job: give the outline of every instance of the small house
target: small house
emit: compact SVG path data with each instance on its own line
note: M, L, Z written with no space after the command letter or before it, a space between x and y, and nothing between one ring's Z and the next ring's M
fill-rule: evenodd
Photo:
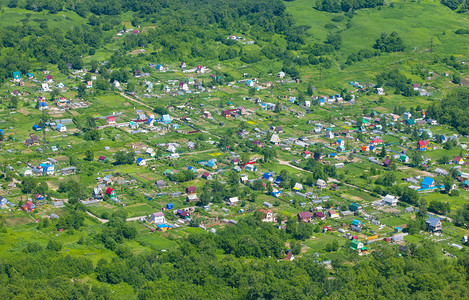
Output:
M440 219L436 217L431 216L430 215L426 221L426 225L427 231L434 233L437 232L441 232L443 229L442 223Z
M197 195L195 194L188 194L186 198L186 201L191 202L197 201L198 199Z
M145 162L147 161L142 158L137 158L137 165L140 166L144 166L148 163Z
M389 195L386 195L382 202L384 204L390 206L397 206L398 200L399 199L395 196L394 196L387 194Z
M112 125L116 124L116 120L115 116L108 116L107 119L107 123L108 125Z
M233 198L229 198L227 202L227 205L232 206L232 207L238 205L239 200L238 197L231 197Z
M318 189L322 189L326 188L327 184L323 179L318 179L316 183L316 187L320 188Z
M435 187L435 180L433 178L429 177L424 177L423 182L422 180L421 187L424 188L428 188Z
M109 187L109 188L106 189L106 194L111 198L115 198L116 196L116 191L113 189Z
M426 151L428 147L428 141L426 140L421 140L419 141L417 146L418 150L422 151Z
M186 189L186 193L189 194L195 194L196 192L196 187L194 186L190 186L192 187L187 187Z
M206 179L207 180L212 180L213 178L211 174L207 172L205 172L202 174L202 178Z
M463 165L465 162L463 158L459 156L455 156L453 159L453 163L456 164L458 164Z
M36 205L29 200L25 203L25 204L21 206L21 207L23 211L34 212L35 208L36 210Z
M261 209L259 210L263 215L264 216L262 220L264 222L273 222L277 221L275 219L274 213L269 209Z
M94 188L93 191L92 195L94 199L103 199L104 197L104 195L102 189L97 187L98 188Z
M313 215L316 219L321 220L325 220L326 218L327 217L323 214L325 213L319 212L315 212Z
M310 222L312 218L311 213L308 211L304 211L306 212L302 212L298 213L298 222Z
M157 213L153 213L150 217L150 222L153 224L161 224L166 223L165 216L163 212L155 212Z
M327 213L329 217L330 218L334 218L332 219L340 218L340 217L339 213L335 210L331 210Z
M56 130L62 133L65 132L67 132L67 129L65 125L59 123L59 124L56 125Z

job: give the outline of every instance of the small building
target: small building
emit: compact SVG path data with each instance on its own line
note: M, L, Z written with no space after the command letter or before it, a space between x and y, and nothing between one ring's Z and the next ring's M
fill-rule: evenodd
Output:
M108 125L112 125L116 124L116 120L115 116L108 116L107 119L107 123Z
M150 222L153 224L161 224L166 223L165 216L163 212L155 212L157 213L153 213L150 217Z
M231 197L233 198L229 198L227 202L227 205L232 206L232 207L238 205L239 200L238 197Z
M92 195L94 199L103 199L104 197L104 196L103 192L101 188L97 187L98 188L94 188L93 191Z
M98 158L98 162L99 162L103 163L107 161L107 158L105 156L101 156Z
M116 191L113 189L109 187L109 188L106 189L106 194L111 198L116 198Z
M318 189L322 189L326 188L327 184L323 179L318 179L316 183L316 187L320 188Z
M389 195L386 195L382 202L384 204L390 206L397 206L398 200L399 199L395 196L394 196L387 194Z
M137 165L140 166L144 166L148 163L145 162L147 161L142 158L137 158Z
M23 211L34 212L35 208L36 210L36 205L29 200L25 203L25 204L21 206L21 207Z
M261 220L264 222L273 222L277 221L275 219L274 213L269 209L262 209L258 210L264 215L264 218Z
M308 211L304 211L306 212L302 212L298 213L298 222L310 222L312 218L311 213Z
M364 248L364 244L357 239L352 239L351 243L350 244L350 248L354 250L360 250Z
M186 189L186 193L189 194L195 194L196 192L196 187L194 186L190 186L192 187L187 187Z
M313 216L317 219L321 220L325 220L326 218L326 216L321 212L314 212Z
M440 219L436 217L430 215L426 221L426 227L427 231L434 233L439 232L441 232L443 229L442 223Z
M195 194L188 194L186 198L186 201L191 202L197 201L198 199L197 195Z
M202 174L202 178L206 179L207 180L212 180L213 178L211 174L207 172L205 172Z

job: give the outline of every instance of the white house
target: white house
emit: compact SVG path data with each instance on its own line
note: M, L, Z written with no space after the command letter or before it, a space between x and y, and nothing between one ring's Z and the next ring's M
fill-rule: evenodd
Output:
M237 205L239 201L238 197L232 197L231 199L230 197L227 203L227 205L231 206L235 206Z
M158 213L153 213L150 218L150 222L154 224L162 224L166 222L165 220L165 216L163 212L156 212Z
M390 206L396 206L398 202L398 198L396 196L388 195L390 194L386 195L382 202L384 204Z
M376 88L376 91L375 92L378 96L385 95L384 90L383 88Z

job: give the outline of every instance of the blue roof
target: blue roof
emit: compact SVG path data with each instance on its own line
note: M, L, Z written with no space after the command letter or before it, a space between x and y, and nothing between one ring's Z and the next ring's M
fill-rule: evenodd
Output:
M164 224L158 224L157 227L160 228L165 228L169 226L165 224Z
M427 220L426 219L426 224L427 222L430 226L435 227L436 227L439 221L440 221L439 219L432 216L429 216Z
M165 114L164 116L163 114L161 119L165 121L171 121L171 118L169 114Z
M337 139L337 142L340 143L344 140L341 139Z
M56 129L58 129L62 128L63 124L59 123L58 125L57 123Z
M321 97L320 102L324 102L326 101L322 98Z
M155 119L152 118L148 118L146 123L149 124Z
M213 161L208 161L205 165L209 167L213 167L215 164L215 162Z
M263 175L263 178L267 179L273 176L269 173L267 172L266 171Z
M137 163L139 163L143 161L143 159L141 158L137 158Z
M424 186L429 186L433 184L434 183L434 179L429 177L425 177L423 180L421 185Z
M155 67L158 68L163 67L159 64Z
M278 175L274 181L274 183L278 184L284 180Z
M467 185L469 185L469 180L465 180L464 183Z
M352 225L359 226L362 222L358 220L354 219L352 222Z
M330 153L330 156L335 157L336 155L336 153Z
M4 133L3 129L0 129L0 132L3 136L4 134Z
M46 107L47 105L47 103L45 102L41 102L38 104L42 107Z

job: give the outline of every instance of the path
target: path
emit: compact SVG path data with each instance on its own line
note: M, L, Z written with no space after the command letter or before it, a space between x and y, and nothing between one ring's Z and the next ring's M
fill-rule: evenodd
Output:
M108 220L102 219L96 216L90 212L88 211L86 211L87 214L96 219L102 223L104 224L105 223L109 222Z
M149 105L142 102L131 97L124 94L125 93L120 93L120 95L129 100L137 103L151 109L153 112L154 108L150 106Z

